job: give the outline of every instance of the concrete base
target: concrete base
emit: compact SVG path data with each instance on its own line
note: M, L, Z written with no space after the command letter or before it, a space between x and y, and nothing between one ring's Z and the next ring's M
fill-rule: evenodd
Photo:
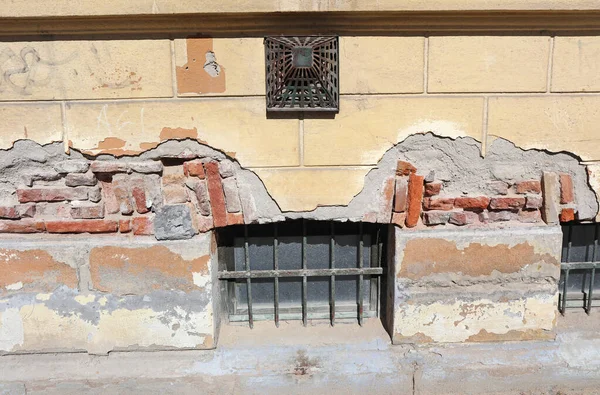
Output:
M244 327L223 327L218 350L206 351L114 352L107 356L94 356L86 354L66 354L8 355L0 357L0 393L15 394L98 394L115 393L138 394L160 393L185 394L302 394L306 393L351 394L536 394L597 394L600 386L600 335L597 330L600 326L600 314L593 313L589 317L580 311L569 311L566 317L559 317L556 341L541 341L408 346L390 344L389 337L378 322L370 321L362 328L351 325L301 327L298 323L287 324L276 330L272 323L259 325L252 331Z

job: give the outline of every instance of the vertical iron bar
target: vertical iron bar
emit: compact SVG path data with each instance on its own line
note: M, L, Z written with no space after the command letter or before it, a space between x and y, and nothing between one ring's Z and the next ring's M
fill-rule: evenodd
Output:
M363 310L364 306L363 305L363 274L359 274L358 307L358 322L360 326L362 326ZM362 222L359 222L359 233L358 256L359 254L358 260L358 264L360 269L364 268L363 267L363 226Z
M335 276L336 275L332 274L330 288L331 286L330 295L330 315L331 325L334 326L335 324ZM332 220L330 227L331 227L330 248L330 265L331 269L335 269L335 237L334 228L335 224Z
M276 327L279 327L279 278L277 274L274 279L275 305L274 315L275 323ZM273 248L274 270L277 272L279 268L278 265L278 234L277 223L274 223L274 237Z
M563 316L565 315L566 307L567 289L567 285L569 273L569 269L565 269L562 298L561 303L562 304L561 308L561 312Z
M381 235L380 233L380 229L378 226L376 234L377 258L375 265L377 267L381 267L381 246L380 239ZM377 277L377 288L376 293L377 297L376 304L376 316L379 317L380 315L380 300L381 280L381 275Z
M251 285L251 280L249 276L247 279L247 290L248 308L249 326L252 330L253 326L252 300ZM245 267L246 273L250 271L249 251L248 232L248 227L246 224L244 227L244 241L245 263Z
M595 278L595 267L591 269L591 273L590 284L588 291L586 309L586 313L589 315L591 311L593 290ZM591 262L596 262L596 254L598 242L598 225L595 225L594 228L595 232L594 233L594 241L592 253L592 257Z
M302 315L303 325L307 327L307 278L306 274L303 274L302 281ZM304 219L302 219L302 269L305 270L307 269L306 244L307 244L306 227L306 223Z

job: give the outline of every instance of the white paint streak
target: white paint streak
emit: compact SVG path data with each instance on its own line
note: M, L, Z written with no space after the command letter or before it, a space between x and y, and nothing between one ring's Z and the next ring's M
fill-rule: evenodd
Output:
M19 290L23 288L23 283L19 281L19 282L7 285L5 286L6 290L14 291Z

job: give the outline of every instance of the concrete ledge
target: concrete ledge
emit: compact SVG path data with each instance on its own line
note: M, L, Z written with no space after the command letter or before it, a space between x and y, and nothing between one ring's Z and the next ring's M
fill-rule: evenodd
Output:
M212 287L216 280L215 256L216 250L211 234L205 234L186 241L159 242L150 238L127 239L120 237L75 237L60 241L54 237L22 241L11 238L0 239L0 353L62 352L85 351L97 354L104 354L112 350L208 349L215 347L217 322L213 315L213 303L218 302L218 287Z

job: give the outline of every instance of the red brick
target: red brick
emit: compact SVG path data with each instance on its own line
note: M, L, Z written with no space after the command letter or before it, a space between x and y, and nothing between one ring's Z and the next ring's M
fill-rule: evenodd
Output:
M540 181L536 180L526 180L528 181L524 181L518 182L516 184L516 191L518 194L522 194L531 193L537 194L541 193L541 185Z
M394 207L393 211L398 213L406 211L407 203L408 183L407 179L403 177L401 178L396 178L395 188Z
M428 198L423 199L423 207L427 210L452 210L454 206L454 202L455 198Z
M132 229L131 224L131 220L129 219L121 219L123 220L119 220L119 231L122 233L127 233L131 231Z
M239 225L244 224L244 220L243 215L242 213L227 213L227 224L230 225Z
M113 220L95 219L90 219L86 220L81 220L49 221L46 222L46 228L49 233L110 233L117 232L118 228L118 221Z
M527 196L526 199L526 203L525 208L528 209L537 209L541 208L543 204L543 200L542 196L538 196L535 195L531 196Z
M75 188L41 188L17 189L17 195L20 203L35 202L52 202L61 201L84 200L88 200L88 189L83 187L79 187Z
M441 190L442 186L442 182L436 181L437 182L426 183L425 186L425 196L434 196L439 194Z
M110 161L94 161L90 167L91 171L95 173L123 173L127 172L129 168L127 164L122 162Z
M19 212L15 206L0 206L0 218L11 219L16 219L20 218Z
M396 173L399 176L408 176L412 174L416 173L416 168L411 164L407 162L403 161L398 161Z
M573 208L564 208L561 210L560 217L560 222L570 222L575 220L575 212Z
M469 211L464 211L460 212L452 212L450 216L449 222L455 225L462 226L479 222L479 216L477 213Z
M0 220L0 233L37 233L45 231L45 226L43 222L37 221L30 219L25 219L17 221L9 220Z
M114 214L120 212L119 203L114 193L112 181L112 177L108 175L99 175L98 178L100 182L102 199L105 205L105 211L109 214Z
M203 164L201 160L195 160L187 162L186 161L183 165L184 173L186 176L194 176L204 180L205 176L205 172L203 166Z
M525 197L495 197L491 198L489 207L492 209L497 210L518 209L522 208L525 204Z
M123 215L129 215L133 213L133 206L131 200L129 188L130 180L125 178L117 178L113 178L112 189L115 196L119 205L119 210Z
M146 201L147 202L145 190L144 180L139 178L135 178L137 179L132 180L132 196L136 207L136 211L141 214L149 212L147 205Z
M71 217L77 219L87 219L104 218L104 204L93 204L95 205L86 204L84 205L77 205L71 207Z
M422 199L424 186L423 184L424 180L423 176L416 175L415 173L410 173L408 185L408 202L406 224L407 227L412 227L416 226L420 217L421 211Z
M561 173L560 176L560 204L566 204L574 202L574 193L573 184L571 176L567 174Z
M517 218L520 222L527 223L533 223L540 222L541 220L541 214L539 210L521 210L518 214Z
M488 207L490 202L490 198L483 196L476 197L457 197L454 202L454 206L458 208L462 208L466 210L483 210Z
M132 227L134 235L153 235L154 233L153 219L149 217L143 216L145 217L136 217L132 219Z
M428 211L423 213L423 223L427 225L436 225L445 224L449 221L451 213L444 211Z
M20 217L27 218L32 218L35 216L36 212L36 205L32 203L28 204L25 204L17 205L16 208Z
M218 162L208 162L206 165L206 173L208 184L208 191L210 198L212 213L215 227L222 227L227 225L226 209L224 193L223 191L221 178L219 172Z

